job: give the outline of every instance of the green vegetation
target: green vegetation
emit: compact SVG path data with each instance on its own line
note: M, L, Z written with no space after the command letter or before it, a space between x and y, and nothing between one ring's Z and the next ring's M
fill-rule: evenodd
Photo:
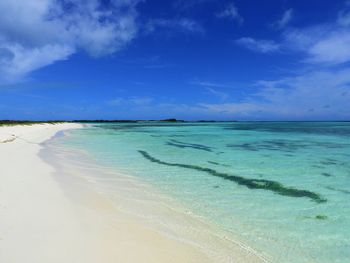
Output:
M168 119L160 120L163 122L186 122L183 120L178 120L174 118L172 118Z
M23 121L5 120L0 120L0 126L7 126L22 125L26 125L43 124L53 124L65 123L65 121Z

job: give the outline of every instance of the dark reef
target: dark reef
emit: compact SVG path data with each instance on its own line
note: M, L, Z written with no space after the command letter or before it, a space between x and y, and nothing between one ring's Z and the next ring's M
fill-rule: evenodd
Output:
M318 194L307 190L303 190L297 189L291 187L287 187L278 182L269 180L259 179L248 179L243 177L219 172L213 169L203 167L195 165L184 164L176 163L171 163L159 160L152 156L146 151L139 150L139 152L143 157L152 162L164 165L189 169L205 172L213 176L214 176L237 183L237 184L245 186L250 189L260 189L274 192L278 194L283 196L298 197L304 197L309 198L318 203L322 203L328 201L322 197Z
M350 194L350 191L349 190L336 188L329 186L325 187L330 190L340 192L344 194Z
M176 147L181 148L192 148L197 150L201 150L211 152L212 150L212 148L211 147L199 144L187 143L175 140L171 140L166 143L167 145Z
M337 122L336 125L329 125L329 122L312 122L308 121L304 122L300 121L290 122L286 121L284 122L239 122L232 124L226 124L224 129L231 130L249 131L262 132L290 133L310 134L325 135L329 135L350 136L350 127L348 122Z
M328 217L325 215L318 215L314 217L317 219L320 220L326 220Z
M338 149L350 146L350 144L344 144L329 142L308 141L288 140L266 140L262 141L250 142L243 143L231 144L225 145L230 148L248 151L258 151L262 150L277 151L282 151L288 154L292 153L298 150L308 149L313 148L319 147L333 149ZM329 163L333 160L328 160Z

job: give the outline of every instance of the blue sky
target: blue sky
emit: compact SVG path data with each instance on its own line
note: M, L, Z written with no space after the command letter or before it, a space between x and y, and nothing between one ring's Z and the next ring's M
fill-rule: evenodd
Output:
M158 119L174 117L181 119L252 120L350 120L350 1L289 0L236 0L232 1L218 0L52 0L0 0L0 37L0 119Z

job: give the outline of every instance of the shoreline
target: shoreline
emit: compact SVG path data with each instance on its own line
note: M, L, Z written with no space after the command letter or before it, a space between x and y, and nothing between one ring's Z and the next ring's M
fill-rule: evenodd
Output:
M5 173L2 183L6 188L2 187L0 192L2 217L0 217L0 262L21 262L25 261L42 262L172 262L214 262L216 261L194 245L167 235L148 226L144 220L116 209L116 204L122 206L123 199L119 198L117 202L113 202L97 191L89 186L86 179L62 174L63 172L46 160L42 160L40 153L43 149L43 145L38 145L51 138L60 131L83 127L79 124L42 124L30 126L22 126L0 127L0 157L4 162L3 166ZM236 253L230 260L237 262L263 262L258 257L237 246ZM83 172L76 167L70 170L71 174ZM157 206L153 212L151 208L147 213L159 212ZM168 220L176 216L170 213ZM136 205L127 201L126 205ZM229 262L224 258L224 254L222 262Z

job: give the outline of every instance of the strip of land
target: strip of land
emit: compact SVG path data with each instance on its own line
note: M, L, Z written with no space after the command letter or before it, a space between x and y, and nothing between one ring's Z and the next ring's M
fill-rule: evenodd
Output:
M46 263L71 263L82 262L86 263L133 262L215 262L208 255L196 247L172 238L151 229L136 220L131 219L122 214L103 196L89 189L74 189L84 201L76 202L66 194L73 188L64 189L55 176L55 169L41 159L38 155L44 141L48 140L58 132L83 127L76 123L60 123L54 124L15 125L0 127L0 262L17 263L27 262ZM236 262L252 262L259 261L254 256L244 255L243 260L239 255Z

